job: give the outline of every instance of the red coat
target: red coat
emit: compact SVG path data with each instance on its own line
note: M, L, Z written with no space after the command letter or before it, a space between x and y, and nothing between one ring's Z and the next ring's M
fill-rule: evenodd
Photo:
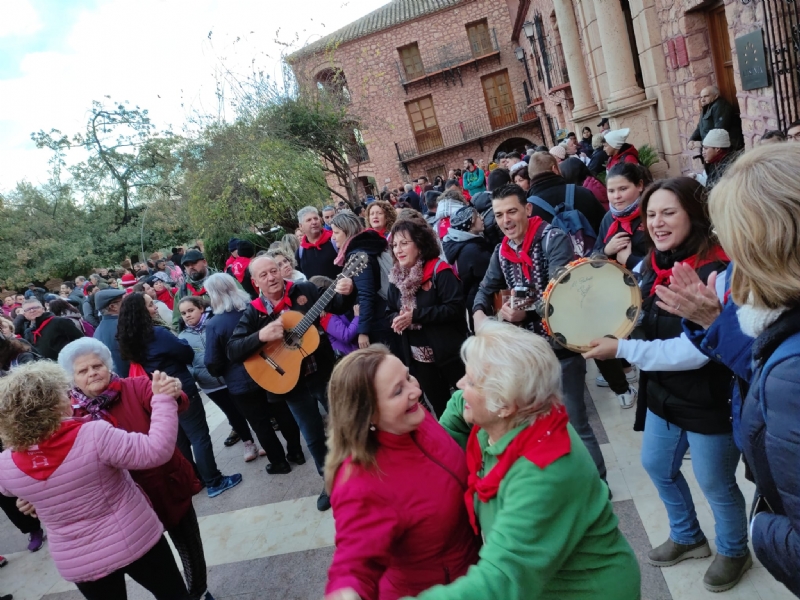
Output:
M326 593L349 587L355 589L363 600L394 600L406 596L414 596L435 585L448 583L465 574L468 567L478 561L478 540L470 527L464 501L467 477L466 459L462 449L426 410L426 419L415 432L399 436L378 431L377 471L354 467L347 461L338 471L330 497L336 526L336 547L329 572Z
M587 176L582 185L582 186L590 190L597 199L603 206L607 212L609 209L609 203L607 195L607 190L601 181L592 176Z
M162 466L141 471L131 471L132 478L141 488L149 500L156 514L166 529L176 526L192 504L192 496L200 490L200 483L195 476L192 466L176 447L170 460ZM115 427L130 432L148 434L150 426L152 391L151 381L144 377L121 379L122 389L119 400L112 406L109 412L113 420L109 420ZM182 394L178 409L179 413L184 411L188 406L189 401L186 395ZM75 416L83 416L87 414L81 410L75 410Z
M173 310L174 306L174 294L177 288L173 288L171 291L168 287L164 287L161 291L156 294L157 299L167 305L170 310Z
M634 164L639 164L638 150L633 146L629 144L623 144L623 145L619 152L614 156L609 158L607 163L606 170L610 171L613 166L621 162L624 162Z

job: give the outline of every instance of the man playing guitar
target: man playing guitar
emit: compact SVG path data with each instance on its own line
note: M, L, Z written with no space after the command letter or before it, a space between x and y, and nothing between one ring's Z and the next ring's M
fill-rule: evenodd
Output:
M528 302L521 308L512 303L513 295L503 305L498 314L503 320L517 324L539 335L547 336L540 317L533 309L558 269L570 263L574 257L572 242L564 231L550 225L539 217L531 217L532 205L527 202L525 191L517 185L510 184L494 190L492 197L492 208L498 224L505 236L492 255L488 269L476 295L473 312L476 331L488 315L495 314L493 295L504 290L527 289ZM601 477L605 480L606 469L599 445L589 422L584 397L586 363L582 356L551 342L562 367L563 401L569 415L570 422L583 440L594 460Z
M228 343L227 352L230 361L242 362L261 349L264 344L284 337L284 327L280 313L290 310L306 313L316 302L321 293L313 283L285 281L275 260L267 256L258 256L251 261L250 268L254 286L259 290L259 297L250 304L244 312ZM271 401L285 400L295 419L313 457L318 471L322 475L326 452L326 440L324 426L318 406L318 401L327 408L327 386L334 364L334 354L327 336L322 334L318 349L303 359L301 376L296 386L287 394L273 394L267 391L267 399ZM351 279L343 278L338 281L336 288L337 293L326 311L335 314L341 314L353 304L343 297L352 294L353 284ZM331 506L328 498L323 490L317 504L319 510L327 510ZM318 319L315 326L321 331Z

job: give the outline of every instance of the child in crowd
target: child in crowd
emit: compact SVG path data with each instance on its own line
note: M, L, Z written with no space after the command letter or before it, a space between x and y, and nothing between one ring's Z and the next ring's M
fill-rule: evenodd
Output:
M358 349L358 338L359 308L357 304L354 308L354 317L351 321L346 315L335 315L328 313L323 313L320 320L323 328L329 337L333 349L338 359ZM315 276L310 279L322 292L333 284L333 280L324 276Z

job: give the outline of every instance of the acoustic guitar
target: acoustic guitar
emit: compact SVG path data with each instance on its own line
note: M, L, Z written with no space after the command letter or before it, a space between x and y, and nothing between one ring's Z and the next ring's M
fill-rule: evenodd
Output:
M281 314L285 332L283 338L265 344L260 350L244 361L244 366L251 378L261 387L274 394L284 394L290 392L298 383L301 371L301 362L319 348L320 337L314 323L334 297L336 284L342 278L351 278L363 271L368 263L367 253L357 253L349 259L342 272L311 308L304 314L297 311L288 311Z

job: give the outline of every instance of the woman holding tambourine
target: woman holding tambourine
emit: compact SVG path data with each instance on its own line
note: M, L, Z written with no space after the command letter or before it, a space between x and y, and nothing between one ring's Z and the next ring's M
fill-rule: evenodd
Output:
M682 332L681 319L661 309L657 304L656 287L669 284L673 265L679 262L693 267L703 281L716 271L718 295L724 290L724 273L728 259L713 236L703 187L693 179L682 177L656 182L641 197L641 211L645 216L649 251L636 269L642 276L640 286L644 299L640 327L645 339L621 340L606 338L594 340L584 357L599 359L622 358L641 367L647 381L642 392L647 408L642 447L642 464L656 487L669 516L670 536L666 542L650 551L647 559L655 566L668 567L689 558L705 558L711 552L698 520L690 490L681 472L683 457L691 446L691 463L698 482L713 512L715 523L717 555L704 576L704 586L711 591L720 592L734 587L752 564L747 545L747 522L744 498L737 484L735 474L740 454L733 441L728 402L732 374L726 367L712 362L695 348Z
M645 187L653 180L643 167L629 163L618 163L608 173L606 180L609 208L601 224L594 250L632 270L639 264L648 251L640 207L641 196ZM616 395L621 407L625 409L630 408L636 403L637 391L630 384L637 380L637 371L626 362L615 359L595 361L601 374L596 379L597 386L610 387Z

